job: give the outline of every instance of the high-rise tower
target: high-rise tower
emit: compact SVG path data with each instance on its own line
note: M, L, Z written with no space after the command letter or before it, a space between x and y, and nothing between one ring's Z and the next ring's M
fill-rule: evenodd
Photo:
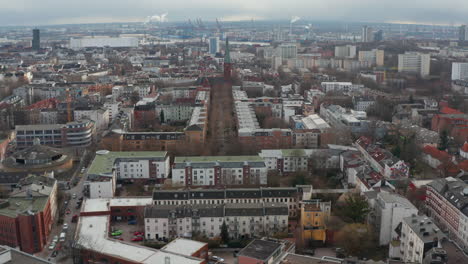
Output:
M39 29L33 29L33 34L32 45L32 49L35 50L39 50L40 48L40 33Z
M231 80L232 68L231 57L230 59L229 41L227 37L226 39L226 44L224 62L224 78L226 81L230 81Z

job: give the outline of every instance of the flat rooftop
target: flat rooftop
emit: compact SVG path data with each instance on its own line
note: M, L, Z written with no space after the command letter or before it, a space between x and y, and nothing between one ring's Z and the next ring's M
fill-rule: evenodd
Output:
M103 151L98 151L90 167L87 172L88 174L93 175L107 175L111 174L114 164L117 159L156 159L158 158L162 160L167 156L167 152L163 151L139 151L131 152L133 151L125 152Z
M268 260L269 257L278 250L281 246L282 245L276 242L256 239L249 244L243 249L238 253L238 256L244 256L264 261Z
M197 241L187 239L179 238L178 238L173 241L167 245L162 248L162 250L169 252L171 252L185 255L190 256L192 255L208 244Z
M104 215L102 216L81 216L78 221L77 228L75 235L75 240L78 246L84 249L100 253L105 255L132 262L147 264L164 264L166 259L169 258L171 264L199 264L204 262L204 260L188 256L184 256L182 252L169 252L161 250L157 250L128 242L113 239L108 237L108 233L110 221L110 215ZM95 210L101 210L107 203L111 203L113 199L88 199L84 205L84 209Z
M221 162L235 162L252 161L256 161L263 162L263 159L259 156L186 156L182 157L176 157L174 163L188 162L201 163L205 162L209 162L209 163L218 161Z

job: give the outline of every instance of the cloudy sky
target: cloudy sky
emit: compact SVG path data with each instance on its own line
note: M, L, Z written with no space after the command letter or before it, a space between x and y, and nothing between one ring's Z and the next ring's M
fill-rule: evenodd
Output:
M110 22L144 22L148 16L163 14L167 12L169 21L179 21L201 17L206 20L212 20L219 18L225 21L229 20L272 19L288 19L293 16L299 16L305 19L318 21L322 20L368 22L395 22L433 24L452 24L456 25L468 22L468 0L163 0L30 0L0 0L0 25L32 25L89 23Z

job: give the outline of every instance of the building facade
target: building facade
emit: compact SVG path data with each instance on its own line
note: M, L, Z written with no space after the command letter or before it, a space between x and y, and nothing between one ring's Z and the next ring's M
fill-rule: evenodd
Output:
M430 54L426 54L414 52L407 52L404 54L398 54L398 72L419 74L420 76L425 77L430 74L430 62L431 58Z

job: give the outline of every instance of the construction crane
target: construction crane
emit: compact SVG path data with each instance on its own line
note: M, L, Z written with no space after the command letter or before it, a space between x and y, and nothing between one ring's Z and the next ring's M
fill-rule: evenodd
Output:
M70 90L68 87L66 90L66 95L67 111L67 121L70 122L72 121L72 116L71 105L71 101Z

